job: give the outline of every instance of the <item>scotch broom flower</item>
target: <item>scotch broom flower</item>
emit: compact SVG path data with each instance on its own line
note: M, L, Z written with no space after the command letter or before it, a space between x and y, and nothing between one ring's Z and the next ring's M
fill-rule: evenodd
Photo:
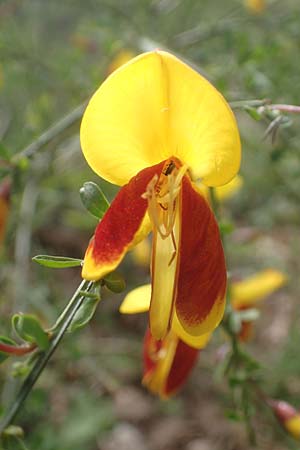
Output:
M275 269L265 269L241 281L233 282L230 288L231 296L231 304L233 309L237 311L243 311L255 308L271 294L283 286L287 282L287 278L285 274ZM244 341L249 340L252 334L253 328L253 322L241 320L241 329L239 334L239 338Z
M85 112L81 127L81 141L83 152L91 168L100 176L110 182L123 186L98 226L86 252L82 273L83 279L98 280L117 267L128 250L153 230L153 242L151 272L152 282L150 313L150 327L152 336L158 340L164 338L170 329L174 314L187 334L197 336L212 331L219 323L223 315L226 284L226 272L224 256L217 223L207 202L195 187L194 182L200 179L206 186L219 186L227 183L236 175L240 164L240 140L235 118L224 98L208 81L171 54L159 50L138 56L111 74L94 95Z
M287 433L294 437L295 439L300 440L300 412L296 410L293 406L286 402L281 400L277 400L269 399L268 403L272 409L278 420Z

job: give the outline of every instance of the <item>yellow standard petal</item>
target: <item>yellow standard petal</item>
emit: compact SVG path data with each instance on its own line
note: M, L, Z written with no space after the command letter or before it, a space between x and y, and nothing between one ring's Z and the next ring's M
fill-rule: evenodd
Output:
M271 269L267 269L256 274L242 281L232 283L231 290L231 302L234 309L238 309L242 307L250 307L254 305L276 290L283 286L287 281L286 275L279 271Z
M216 186L229 182L237 173L240 163L240 139L234 115L223 97L206 79L174 56L166 52L155 51L143 54L133 59L109 76L92 98L83 117L81 128L81 144L86 159L94 171L107 180L121 186L142 169L174 156L187 165L193 179L201 178L204 184Z

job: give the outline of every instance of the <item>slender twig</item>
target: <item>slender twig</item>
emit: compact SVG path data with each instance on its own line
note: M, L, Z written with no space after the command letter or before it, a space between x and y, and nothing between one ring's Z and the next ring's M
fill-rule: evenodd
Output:
M271 101L272 100L266 99L255 99L251 100L241 100L229 102L230 107L233 109L249 107L258 107L268 105L268 108Z
M68 309L69 314L65 319L61 327L56 335L54 335L47 351L41 352L33 367L21 386L14 401L0 425L0 436L7 427L11 424L18 413L27 397L47 364L52 355L55 351L71 323L76 313L82 304L85 298L85 295L80 295L80 291L84 290L89 291L94 283L92 282L83 281L74 294L69 303L73 306Z
M88 102L84 102L75 109L68 114L47 130L42 134L33 142L28 146L14 156L13 161L16 163L20 160L24 158L29 158L33 156L44 147L55 139L69 128L80 119Z
M290 113L300 113L300 106L295 105L283 104L271 104L266 106L266 109L272 110L276 110L285 112Z

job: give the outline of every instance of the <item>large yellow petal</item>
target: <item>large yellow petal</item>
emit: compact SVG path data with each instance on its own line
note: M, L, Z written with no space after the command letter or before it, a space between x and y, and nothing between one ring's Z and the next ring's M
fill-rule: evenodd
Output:
M201 178L204 183L211 186L221 185L230 181L238 171L240 163L240 140L235 118L227 103L218 91L205 79L191 68L169 53L158 51L143 54L133 59L108 77L92 98L84 115L81 128L81 143L85 157L94 171L107 180L120 185L124 184L135 174L144 168L176 155L184 163L188 165L191 174L194 179Z
M288 281L286 275L279 271L271 269L267 269L258 273L239 282L232 283L231 290L231 302L234 309L254 306L257 302L261 301L265 297L281 287Z

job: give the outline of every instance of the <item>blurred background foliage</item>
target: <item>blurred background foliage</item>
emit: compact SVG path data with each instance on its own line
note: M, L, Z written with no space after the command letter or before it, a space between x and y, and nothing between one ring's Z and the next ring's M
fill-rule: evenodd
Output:
M0 178L4 179L11 169L8 162L57 121L85 102L121 59L157 47L167 49L184 58L215 84L228 100L269 99L274 103L300 104L299 52L300 48L300 5L298 0L123 0L60 0L1 0L0 8ZM146 319L120 316L117 310L123 295L111 296L108 292L92 323L83 331L66 338L27 402L19 421L26 431L26 444L30 450L96 450L131 449L150 450L245 449L249 448L241 425L223 415L232 405L221 379L211 380L217 345L213 343L203 354L199 364L183 393L166 403L153 398L139 386L141 371L141 345ZM289 275L289 285L264 306L251 349L263 364L266 388L271 395L285 398L300 408L299 310L298 306L300 194L299 147L299 115L290 116L289 126L281 127L274 140L263 136L269 123L264 120L256 121L245 112L236 109L243 145L243 161L241 171L244 181L242 189L222 207L223 217L235 223L235 231L228 236L226 248L229 270L233 277L242 277L268 267L280 269ZM79 189L86 180L98 182L110 200L117 190L95 177L81 155L78 133L80 120L74 120L73 124L32 158L20 158L14 177L9 215L5 239L0 250L0 325L3 332L9 330L9 316L19 310L36 313L48 325L52 323L79 282L80 274L78 269L50 270L31 263L32 255L48 253L82 258L97 221L86 212L80 202ZM285 440L274 419L267 413L256 422L260 449L296 448L291 440ZM141 255L129 255L121 267L129 288L143 283L149 276ZM7 363L0 368L3 405L10 403L17 382L10 376L11 366ZM21 443L14 442L6 444L14 449Z

